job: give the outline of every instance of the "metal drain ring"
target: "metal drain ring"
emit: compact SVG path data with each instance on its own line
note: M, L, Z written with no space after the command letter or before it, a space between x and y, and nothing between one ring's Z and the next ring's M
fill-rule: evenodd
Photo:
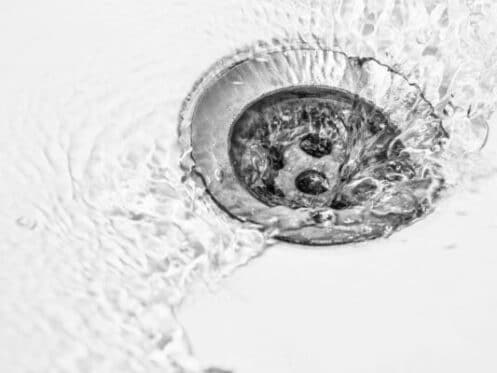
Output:
M255 197L239 179L230 158L231 132L233 125L248 107L266 95L290 89L310 87L326 90L337 90L353 96L385 113L392 124L402 132L412 120L423 121L431 137L442 137L441 121L434 115L432 107L415 85L411 84L401 75L372 59L364 60L348 57L342 53L329 50L303 49L259 52L239 59L225 60L206 76L197 86L183 108L180 126L181 140L185 149L191 147L195 172L200 178L214 200L231 215L243 221L250 221L266 227L275 226L279 231L277 238L291 242L318 245L333 244L370 239L381 235L424 214L426 209L408 215L393 220L380 215L370 215L367 222L361 219L359 211L343 211L335 215L318 208L295 208L271 205Z

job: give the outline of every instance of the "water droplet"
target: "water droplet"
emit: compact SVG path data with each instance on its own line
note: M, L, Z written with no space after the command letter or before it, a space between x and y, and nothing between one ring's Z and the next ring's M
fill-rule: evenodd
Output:
M20 227L30 230L34 230L37 226L37 221L34 219L30 217L21 216L16 220L16 224Z

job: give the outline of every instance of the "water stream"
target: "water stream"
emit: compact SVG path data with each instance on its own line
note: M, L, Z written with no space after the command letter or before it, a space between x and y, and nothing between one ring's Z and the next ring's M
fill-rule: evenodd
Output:
M339 1L227 0L206 2L156 1L48 1L40 4L30 0L0 6L0 44L3 50L0 65L0 173L2 181L0 193L0 369L6 372L193 372L222 372L195 358L195 344L181 324L181 306L194 286L214 287L234 272L280 243L273 239L278 230L261 230L233 219L222 211L179 164L188 154L178 141L177 129L185 99L212 65L226 56L237 56L248 47L255 52L297 41L323 51L330 46L348 55L376 59L416 83L442 122L450 138L438 160L448 195L461 186L495 174L493 157L482 158L478 153L487 140L489 127L495 121L497 70L497 5L491 1Z

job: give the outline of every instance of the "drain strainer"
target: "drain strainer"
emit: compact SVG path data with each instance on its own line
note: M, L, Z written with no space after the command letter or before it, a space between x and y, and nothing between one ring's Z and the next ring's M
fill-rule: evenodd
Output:
M214 200L233 217L277 229L277 237L292 242L317 245L342 243L369 239L384 235L419 218L431 210L433 202L444 183L437 161L445 135L441 122L417 86L408 82L406 78L372 59L350 58L337 51L299 48L236 55L216 65L195 88L185 103L180 126L181 140L186 148L191 148L191 160L195 176L203 183Z

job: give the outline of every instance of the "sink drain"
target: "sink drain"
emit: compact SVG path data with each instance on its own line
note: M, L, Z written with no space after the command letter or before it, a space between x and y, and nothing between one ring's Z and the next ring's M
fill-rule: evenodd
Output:
M184 147L191 149L190 165L196 178L205 186L214 200L233 217L277 229L277 237L291 242L319 245L344 243L374 238L386 234L421 217L430 211L444 183L437 160L446 136L440 120L417 86L408 82L403 76L372 59L351 58L339 52L301 48L289 48L236 55L215 65L197 85L185 102L180 125L180 138Z

